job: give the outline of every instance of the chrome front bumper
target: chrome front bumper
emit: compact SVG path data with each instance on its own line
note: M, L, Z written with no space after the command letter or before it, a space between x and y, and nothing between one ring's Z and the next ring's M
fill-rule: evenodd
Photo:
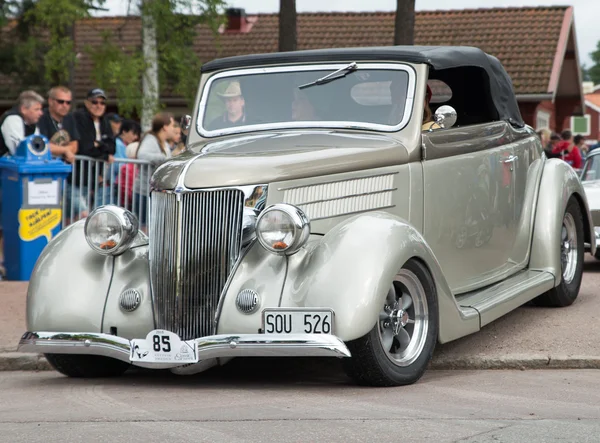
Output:
M224 334L203 337L194 340L198 346L198 365L204 361L219 358L246 357L350 357L350 352L342 340L334 335L318 334L251 334L229 335ZM63 354L83 354L104 356L116 359L142 367L160 369L174 368L190 364L183 363L143 363L130 361L131 343L129 339L109 334L77 332L26 332L21 339L17 350L21 352Z

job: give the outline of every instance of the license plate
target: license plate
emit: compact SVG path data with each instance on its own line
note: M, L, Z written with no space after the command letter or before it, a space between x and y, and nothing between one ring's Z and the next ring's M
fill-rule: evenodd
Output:
M265 309L263 312L263 330L265 334L333 334L333 311L325 309Z
M194 363L198 362L197 344L194 340L186 341L181 340L179 336L172 332L164 330L154 330L147 334L146 339L131 339L131 348L130 361L134 362L157 363Z

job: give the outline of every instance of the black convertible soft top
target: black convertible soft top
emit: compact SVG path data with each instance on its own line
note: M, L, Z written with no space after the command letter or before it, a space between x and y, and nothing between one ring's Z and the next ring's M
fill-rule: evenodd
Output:
M505 69L497 58L486 53L479 48L464 46L386 46L384 47L368 47L308 50L247 55L216 59L203 65L201 69L203 73L226 69L266 65L271 65L318 62L328 62L375 61L383 59L427 64L437 71L453 68L466 67L477 67L483 69L487 74L491 96L499 118L519 127L524 125L514 93L511 80Z

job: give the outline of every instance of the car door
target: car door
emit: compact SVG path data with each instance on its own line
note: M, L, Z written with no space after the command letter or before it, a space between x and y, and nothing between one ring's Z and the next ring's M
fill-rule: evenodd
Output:
M497 281L516 271L511 256L517 237L514 170L515 154L514 147L507 135L507 127L503 121L422 133L426 157L423 162L424 188L424 237L435 254L454 294L470 291Z
M535 204L538 193L538 188L542 170L542 148L538 141L537 136L525 129L514 129L507 126L507 130L511 133L513 152L513 156L510 163L512 169L513 187L513 211L512 218L516 228L516 238L509 260L517 270L525 267L529 258Z

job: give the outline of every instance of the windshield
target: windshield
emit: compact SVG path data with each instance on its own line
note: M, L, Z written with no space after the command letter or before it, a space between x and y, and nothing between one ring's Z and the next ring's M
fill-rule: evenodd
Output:
M317 83L315 81L349 65L345 64L337 65L250 69L213 76L206 84L199 109L198 128L202 135L211 136L232 132L247 131L270 128L309 127L347 127L394 131L407 124L414 91L414 72L406 65L358 64L356 69L346 71L332 81Z

